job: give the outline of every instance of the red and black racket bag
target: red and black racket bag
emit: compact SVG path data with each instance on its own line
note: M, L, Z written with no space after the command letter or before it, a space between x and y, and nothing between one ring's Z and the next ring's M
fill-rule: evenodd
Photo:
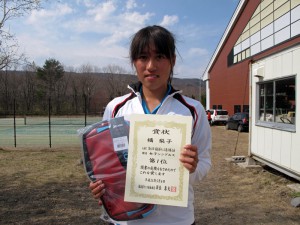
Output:
M129 202L124 201L126 172L128 145L129 125L125 122L123 117L118 118L114 118L108 121L104 121L93 124L87 127L81 132L82 140L83 160L85 169L88 176L91 181L102 180L105 185L105 192L101 198L104 208L111 219L118 221L124 221L141 219L147 216L155 209L155 205L149 204ZM128 144L124 143L124 139Z

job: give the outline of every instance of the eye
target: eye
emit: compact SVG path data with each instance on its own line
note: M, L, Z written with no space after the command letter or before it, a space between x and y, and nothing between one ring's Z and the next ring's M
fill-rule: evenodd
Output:
M158 59L166 59L166 56L163 54L157 54L156 57Z
M138 56L139 61L140 60L144 60L143 61L147 59L148 58L146 54L142 54Z

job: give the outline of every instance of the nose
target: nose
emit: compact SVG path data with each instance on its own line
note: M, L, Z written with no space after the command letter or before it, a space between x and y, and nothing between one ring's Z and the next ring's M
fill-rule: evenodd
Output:
M149 58L147 65L147 70L152 71L156 70L157 67L156 62L154 58Z

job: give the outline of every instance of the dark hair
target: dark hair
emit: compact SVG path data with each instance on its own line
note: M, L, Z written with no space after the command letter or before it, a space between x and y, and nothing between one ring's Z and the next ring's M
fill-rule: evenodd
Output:
M175 55L176 48L175 43L175 39L173 34L165 28L157 25L152 25L154 26L149 26L145 27L140 30L133 36L130 47L130 55L131 65L138 58L145 48L149 47L150 43L153 43L156 49L159 53L163 54L169 59L171 64L173 64L173 59L175 58L176 54ZM173 74L173 66L171 69L169 80L170 84Z

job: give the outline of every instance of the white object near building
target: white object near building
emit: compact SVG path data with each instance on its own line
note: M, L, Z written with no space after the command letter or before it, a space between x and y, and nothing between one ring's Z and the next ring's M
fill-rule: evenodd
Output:
M251 76L250 89L251 118L250 131L250 144L249 153L251 157L295 178L300 180L300 120L297 105L300 106L300 82L299 78L300 72L300 45L296 45L286 50L264 58L252 63L250 72Z

